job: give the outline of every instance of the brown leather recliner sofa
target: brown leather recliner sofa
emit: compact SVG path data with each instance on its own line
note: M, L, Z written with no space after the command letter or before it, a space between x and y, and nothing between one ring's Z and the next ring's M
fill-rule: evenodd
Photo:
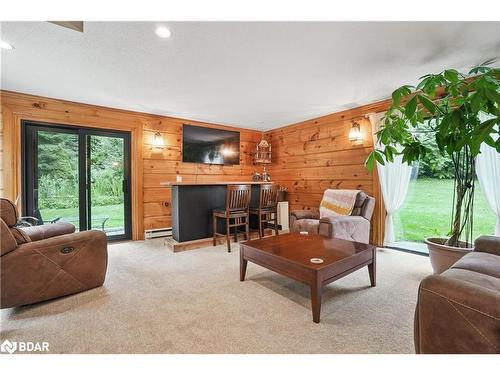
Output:
M318 234L330 238L335 238L348 240L365 243L369 243L370 231L370 222L375 206L375 198L369 196L363 192L358 192L354 207L350 216L327 217L320 218L319 208L311 210L295 210L290 212L290 230L293 232L307 231L311 234Z
M415 347L416 353L429 354L474 354L500 353L500 237L490 236L483 236L476 239L474 251L464 256L449 269L441 274L429 276L421 282L418 295L418 300L415 313L414 331Z
M104 232L94 230L76 233L74 225L67 223L58 223L22 228L15 227L18 221L17 209L11 201L0 198L0 307L5 308L29 304L43 301L76 293L100 286L104 283L107 266L107 240Z

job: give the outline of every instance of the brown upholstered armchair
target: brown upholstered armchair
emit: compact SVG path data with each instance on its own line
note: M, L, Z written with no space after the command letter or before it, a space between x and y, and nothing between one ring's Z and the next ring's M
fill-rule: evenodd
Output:
M68 223L58 223L22 228L14 227L18 221L17 209L11 201L0 198L0 307L4 308L30 304L72 294L100 286L104 281L107 265L107 240L105 234L100 231L90 231L74 233L75 227Z
M481 236L476 240L474 251L467 254L443 273L426 277L420 284L415 314L414 331L415 349L417 354L474 354L500 353L500 237L492 236Z
M319 208L312 210L296 210L290 212L290 231L295 232L306 231L312 234L319 234L331 238L336 238L365 243L369 243L370 229L370 222L373 212L375 204L375 199L367 195L363 192L359 192L357 196L353 211L350 216L344 216L320 218Z

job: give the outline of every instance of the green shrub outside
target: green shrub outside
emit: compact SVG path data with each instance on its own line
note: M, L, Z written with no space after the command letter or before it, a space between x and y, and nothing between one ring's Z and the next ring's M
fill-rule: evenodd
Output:
M62 209L78 207L78 152L76 135L72 134L59 133L40 131L38 136L38 196L40 209ZM92 178L91 189L92 193L91 202L92 206L105 206L123 203L123 194L122 190L123 172L122 160L123 156L123 141L117 138L103 137L91 137L91 152Z

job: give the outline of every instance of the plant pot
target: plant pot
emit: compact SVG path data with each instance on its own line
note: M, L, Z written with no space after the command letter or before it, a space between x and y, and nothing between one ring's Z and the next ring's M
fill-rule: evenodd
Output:
M427 238L424 242L426 243L429 251L429 254L432 267L435 274L439 274L450 268L457 261L466 254L474 250L472 245L468 243L460 241L460 247L456 247L445 245L447 238Z

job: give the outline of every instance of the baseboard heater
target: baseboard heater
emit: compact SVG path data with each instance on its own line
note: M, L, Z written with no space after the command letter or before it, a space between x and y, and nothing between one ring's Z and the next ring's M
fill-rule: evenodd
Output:
M168 228L161 228L145 230L145 239L151 239L161 237L171 237L172 235L172 228L170 227Z

